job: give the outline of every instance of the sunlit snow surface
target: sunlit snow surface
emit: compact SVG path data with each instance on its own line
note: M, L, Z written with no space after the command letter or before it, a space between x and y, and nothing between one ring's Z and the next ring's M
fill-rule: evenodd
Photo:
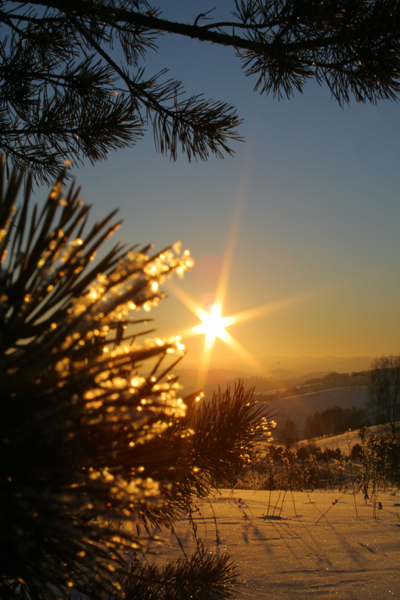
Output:
M399 565L400 543L400 493L388 490L365 502L363 495L342 494L342 492L297 492L293 493L258 491L222 490L211 502L205 501L198 502L193 518L208 551L217 552L228 551L238 566L243 583L238 590L238 600L307 600L314 598L320 600L338 599L343 600L384 600L388 598L400 598L400 572ZM191 547L192 531L188 519L183 519L177 529L181 542ZM161 550L170 558L176 557L174 546L169 545Z

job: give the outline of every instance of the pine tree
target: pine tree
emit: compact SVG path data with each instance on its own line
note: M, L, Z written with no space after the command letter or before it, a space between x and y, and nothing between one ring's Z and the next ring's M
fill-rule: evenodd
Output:
M7 179L3 163L0 172L0 497L0 594L3 599L29 598L35 600L66 596L75 589L92 598L194 598L199 600L230 597L237 579L234 567L227 554L207 555L200 542L194 555L158 566L139 560L154 526L168 529L190 508L191 498L208 495L214 480L233 473L247 461L256 440L268 427L265 412L240 385L206 402L194 394L184 397L172 371L182 352L180 340L149 338L148 317L136 318L137 312L148 310L164 297L159 287L170 274L182 275L193 263L188 251L180 252L179 244L155 253L150 247L125 249L118 244L106 253L101 252L103 243L118 226L113 213L88 229L89 208L79 198L79 189L64 190L62 179L56 182L42 207L31 204L31 173L22 191L23 173L15 169Z
M94 162L105 158L109 151L136 144L148 126L152 127L157 149L175 159L180 148L190 158L207 159L210 154L218 156L232 152L232 141L241 139L237 131L240 120L234 108L226 103L187 93L180 82L167 75L167 70L149 75L144 70L148 51L157 51L157 39L161 34L176 35L231 48L241 61L245 74L253 78L259 93L290 97L312 79L328 87L333 97L341 104L348 103L352 97L361 102L383 99L398 100L400 64L400 2L393 0L232 0L232 13L221 21L213 20L212 13L194 14L192 24L163 19L160 9L143 0L34 0L30 2L1 2L0 9L2 40L0 47L0 149L7 157L35 170L35 178L49 182L59 175L64 158L77 162L87 159Z
M369 393L369 407L377 424L385 424L385 427L393 440L399 440L400 398L400 356L383 356L373 361L370 372Z

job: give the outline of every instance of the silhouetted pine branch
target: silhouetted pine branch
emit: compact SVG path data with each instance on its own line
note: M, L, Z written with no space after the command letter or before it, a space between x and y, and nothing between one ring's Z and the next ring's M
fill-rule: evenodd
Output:
M121 580L127 600L144 600L150 597L162 600L185 600L189 598L196 600L221 600L235 595L235 588L239 582L236 571L227 554L222 552L220 556L200 552L192 555L189 560L179 559L163 567L133 562L128 575Z
M200 555L154 571L136 563L150 535L150 526L169 527L189 508L192 496L209 494L214 476L236 468L246 461L258 433L267 427L262 411L255 409L250 395L240 386L207 404L196 401L197 395L183 397L172 369L183 353L178 339L142 339L149 334L146 318L135 318L138 309L147 310L164 296L158 287L169 274L182 274L193 264L189 253L175 246L153 254L151 247L125 249L118 245L95 261L94 255L117 226L113 213L95 225L88 226L89 208L82 203L73 185L66 192L60 179L41 206L31 205L30 180L22 191L23 173L14 170L7 181L4 163L0 170L0 483L0 596L5 599L28 598L36 600L67 596L68 590L81 590L91 598L103 598L113 590L113 598L123 597L124 589L141 587L144 598L154 598L154 589L163 589L164 598L184 598L187 593L199 598L228 597L236 577L226 556L212 559ZM157 579L144 589L141 582L154 572Z
M232 154L232 142L241 139L236 131L241 121L233 107L224 102L204 98L201 94L188 94L181 82L168 75L168 67L155 74L147 75L144 68L148 52L158 50L157 40L164 32L231 48L241 60L245 74L254 78L254 89L279 97L291 96L312 80L327 86L335 100L342 104L349 103L352 97L360 102L398 99L400 64L400 4L398 0L325 0L234 0L231 11L222 21L213 20L211 11L199 14L193 11L193 23L185 23L162 18L161 9L153 8L146 0L67 0L34 0L30 2L4 2L0 7L0 24L2 35L0 46L0 147L9 160L34 169L35 178L49 183L59 174L65 157L77 162L102 160L112 150L137 144L149 125L153 130L157 149L175 160L180 150L190 158L205 160L211 155Z

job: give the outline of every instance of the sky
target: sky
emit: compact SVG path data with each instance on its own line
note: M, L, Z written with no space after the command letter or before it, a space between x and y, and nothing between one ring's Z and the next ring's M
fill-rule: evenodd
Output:
M399 192L400 108L397 104L383 101L376 105L352 103L342 109L330 96L328 89L309 82L303 93L282 102L254 91L255 80L245 76L234 51L165 34L159 41L159 52L150 54L145 66L148 76L168 66L172 77L182 80L189 94L204 93L204 97L233 103L244 120L239 130L246 142L232 144L235 156L189 163L183 154L175 163L155 152L152 129L135 147L110 153L107 161L93 165L88 162L72 171L86 201L93 205L92 213L97 219L119 206L123 225L115 238L131 245L153 243L156 250L180 240L191 252L197 265L182 280L176 279L164 286L169 297L150 313L159 336L176 335L201 322L182 300L184 295L205 311L210 308L222 278L224 285L223 316L239 315L246 317L226 328L230 343L217 338L206 360L211 367L239 368L261 373L267 356L376 356L400 352ZM196 3L161 1L165 15L193 22L198 13L213 8L213 3L202 0ZM204 335L182 339L188 351L186 366L200 365L204 358ZM220 2L215 17L231 7L231 1Z

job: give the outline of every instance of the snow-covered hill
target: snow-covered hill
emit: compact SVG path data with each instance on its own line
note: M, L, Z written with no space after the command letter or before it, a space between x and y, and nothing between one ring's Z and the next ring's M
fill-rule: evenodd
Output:
M345 387L330 389L289 397L285 397L267 401L271 409L271 415L276 421L286 416L295 421L299 431L303 432L306 418L313 413L318 412L337 406L344 409L353 407L360 408L365 408L368 398L368 389L365 385L361 387Z

